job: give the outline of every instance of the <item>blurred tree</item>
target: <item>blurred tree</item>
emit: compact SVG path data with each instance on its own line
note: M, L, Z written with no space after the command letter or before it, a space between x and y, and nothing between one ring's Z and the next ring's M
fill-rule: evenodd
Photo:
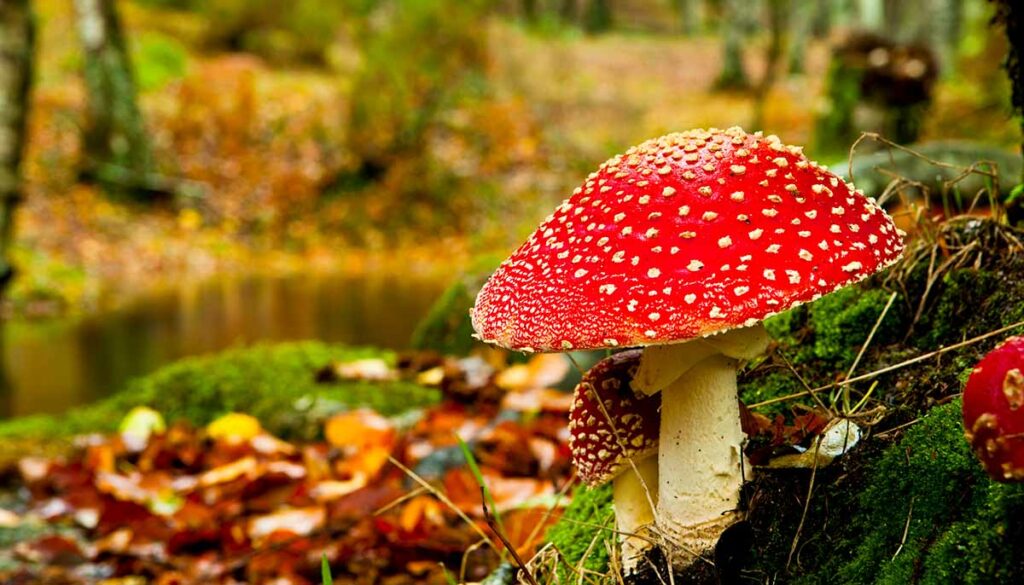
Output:
M339 29L354 10L361 10L369 0L261 0L257 2L249 0L192 0L212 25L207 27L205 35L206 44L231 50L253 52L270 61L277 63L302 62L318 65L326 64L328 49L337 39Z
M430 133L438 128L446 112L451 112L460 98L483 86L487 61L487 30L485 18L491 4L488 0L418 0L414 2L383 0L374 4L361 20L367 24L357 35L363 54L362 66L354 78L349 107L347 146L356 160L356 167L336 178L333 186L345 191L382 181L394 186L407 201L442 204L446 190L431 184L439 172L431 162Z
M32 79L35 44L34 20L29 0L3 0L0 4L0 300L14 275L14 270L10 257L10 249L13 242L15 212L23 197L21 167L29 102L29 91ZM10 412L11 390L2 359L0 359L0 412ZM0 350L4 338L0 334Z
M577 0L561 0L559 10L559 16L563 23L576 25L579 12L579 8L577 4Z
M521 0L521 8L523 20L524 20L528 23L533 24L537 22L538 18L538 11L537 0Z
M804 2L795 1L790 8L790 19L791 26L790 35L791 41L788 53L788 71L792 74L802 74L805 70L805 59L807 50L808 40L812 33L815 23L816 11L820 8L821 2L816 2L813 7Z
M764 72L755 89L754 104L754 119L751 126L758 129L762 128L764 124L764 110L768 95L776 81L781 60L787 53L790 37L790 28L788 24L794 9L789 0L767 0L766 4L769 29L769 41L766 51Z
M34 55L34 23L29 0L4 0L0 5L0 298L14 274L10 259L10 248L13 240L14 214L22 199L21 161L24 148L27 113Z
M700 16L701 18L699 2L696 0L674 0L673 5L675 9L679 23L680 31L683 36L692 36L698 32L701 27Z
M816 122L815 147L817 152L832 155L844 154L862 130L876 131L899 143L908 143L916 141L925 115L932 99L932 92L938 73L938 65L933 52L925 45L895 43L877 34L862 32L850 35L833 50L826 86L825 106Z
M930 17L922 20L930 21L928 26L919 31L913 41L918 42L927 42L936 52L941 72L945 74L951 74L955 67L955 58L960 39L958 34L961 27L963 4L962 0L929 0L924 7L925 13Z
M1002 24L1009 42L1009 46L1005 62L1005 67L1012 86L1012 107L1021 125L1021 152L1024 157L1024 8L1019 0L993 0L996 5L995 21Z
M717 89L743 89L749 87L749 81L743 63L743 46L746 34L746 17L747 7L739 0L723 0L721 21L724 28L722 33L723 45L723 57L722 68L716 80L715 85Z
M884 2L891 2L891 0L856 0L853 9L856 27L863 30L872 31L880 31L885 24L885 7Z
M814 38L818 39L822 39L828 36L833 24L834 18L834 12L837 4L836 0L815 0L815 6L814 13L811 24L811 33Z
M84 49L83 75L87 93L87 110L83 133L82 178L99 182L109 188L141 198L154 193L149 183L153 167L150 145L142 115L137 104L136 87L121 25L113 0L75 0L74 4L79 37Z
M587 1L583 20L583 25L585 30L590 33L599 33L607 31L611 29L613 25L613 21L612 0L589 0Z

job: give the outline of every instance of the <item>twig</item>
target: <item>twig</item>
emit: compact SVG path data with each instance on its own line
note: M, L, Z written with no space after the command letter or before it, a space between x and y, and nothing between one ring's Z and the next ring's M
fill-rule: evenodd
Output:
M818 461L818 453L820 449L821 441L816 441L815 445L814 462L809 482L805 504L796 532L794 535L790 550L787 557L786 568L788 570L793 556L797 550L799 541L809 509L815 483L816 475L819 466Z
M849 380L870 344L894 301L897 295L897 292L892 292L887 302L866 339L864 343L861 347L854 361L847 372L845 379Z
M922 420L921 418L917 418L908 422L898 425L895 427L874 434L874 437L878 438L898 431L907 428L916 424Z
M956 344L933 351L874 371L839 382L834 383L780 397L773 398L750 405L749 408L753 409L810 395L820 392L874 378L879 376L931 358L984 340L988 338L1002 334L1014 329L1024 326L1024 320L1015 323Z
M912 516L914 501L913 497L910 499L908 513L904 529L902 535L900 543L896 551L890 560L893 562L903 549L907 539Z
M812 391L811 387L799 373L781 350L777 349L775 354L780 357L791 372L805 389L807 391ZM817 397L816 393L811 392L811 397L823 411L832 412L832 409L825 405L823 401Z
M503 530L501 530L496 519L490 510L487 504L487 496L484 486L481 485L480 489L481 493L481 506L488 525L497 536L508 551L512 557L514 562L525 576L530 585L539 585L532 573L519 555L516 549L508 540Z

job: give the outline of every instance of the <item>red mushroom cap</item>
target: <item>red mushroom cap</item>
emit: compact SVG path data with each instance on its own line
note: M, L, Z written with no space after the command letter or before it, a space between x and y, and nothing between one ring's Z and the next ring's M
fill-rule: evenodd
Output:
M580 479L591 485L603 484L628 468L627 458L633 458L634 463L658 450L661 393L651 396L639 395L632 390L630 383L639 365L641 350L629 350L612 355L595 364L584 376L575 389L569 424L570 436L569 445Z
M526 352L648 345L685 340L748 325L862 279L897 261L903 249L901 234L881 207L791 146L785 146L775 137L732 130L695 130L651 139L604 163L496 271L481 290L471 313L476 333L483 341Z
M963 412L966 438L992 478L1004 482L1024 481L1024 393L1024 337L1010 337L984 357L972 371L965 388L963 398Z

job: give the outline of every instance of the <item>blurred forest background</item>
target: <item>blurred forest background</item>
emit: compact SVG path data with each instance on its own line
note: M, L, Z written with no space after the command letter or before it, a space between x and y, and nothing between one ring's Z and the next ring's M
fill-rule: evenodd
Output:
M566 419L580 367L557 353L524 358L474 343L466 312L483 280L601 161L649 137L697 127L742 127L776 134L884 202L909 235L906 259L890 272L773 319L773 351L740 377L756 448L810 445L833 416L879 428L837 468L787 475L767 509L763 581L816 573L826 582L910 582L931 570L936 582L1017 582L1024 568L1020 545L1024 491L992 489L963 443L958 398L962 381L987 345L1024 323L1022 267L1022 90L1019 1L970 0L0 0L0 581L19 583L320 583L322 558L342 584L439 584L478 581L497 568L495 584L512 582L511 550L528 559L544 548L612 579L595 527L611 526L610 490L575 490ZM886 374L867 387L853 388L855 368ZM853 389L807 396L842 379ZM547 536L569 498L573 507ZM576 354L585 367L598 356Z
M413 326L451 277L483 255L510 249L601 160L648 137L684 128L738 125L777 134L826 164L844 164L861 131L876 131L900 143L946 142L931 147L961 158L1011 159L1020 132L1008 106L1010 87L1001 68L1007 38L990 27L994 4L978 0L705 0L271 0L259 3L239 0L4 0L2 18L6 80L26 79L23 111L16 100L3 104L3 264L8 413L53 410L109 392L127 378L178 357L264 338L314 337L403 348ZM22 151L21 182L10 170Z

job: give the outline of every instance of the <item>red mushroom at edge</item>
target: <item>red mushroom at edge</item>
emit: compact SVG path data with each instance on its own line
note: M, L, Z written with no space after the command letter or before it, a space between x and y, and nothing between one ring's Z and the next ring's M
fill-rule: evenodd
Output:
M486 342L528 352L645 346L633 387L646 393L662 392L659 450L657 528L671 549L664 552L676 567L685 567L712 550L721 532L742 517L737 508L744 476L736 378L739 361L760 355L768 343L761 320L868 277L896 261L903 250L902 236L879 205L777 138L736 129L688 131L650 140L602 164L494 273L479 294L471 314L477 335Z
M986 355L973 370L967 382L963 396L963 413L966 438L988 473L994 480L1002 482L1024 482L1024 399L1024 337L1017 336L1009 338Z

